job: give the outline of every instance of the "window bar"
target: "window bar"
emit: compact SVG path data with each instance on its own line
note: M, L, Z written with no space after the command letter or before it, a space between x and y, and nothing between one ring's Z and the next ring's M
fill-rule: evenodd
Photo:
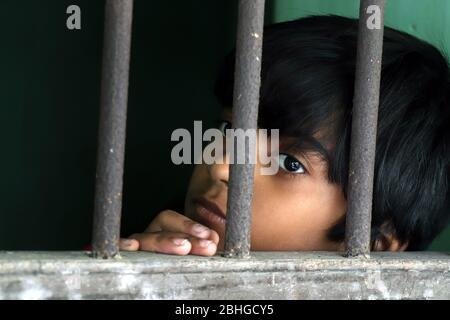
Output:
M351 257L363 256L369 258L370 248L371 218L373 190L376 141L382 59L383 45L385 0L361 0L357 48L356 72L355 77L355 94L353 102L353 113L349 170L348 193L348 200L349 204L347 217L345 242L346 246L346 256Z
M101 102L99 120L99 124L95 202L93 226L92 253L93 257L100 257L105 259L114 257L118 252L118 243L120 234L124 161L129 72L132 20L133 0L106 0L105 7L104 40L102 69Z
M238 14L235 75L233 103L233 114L232 119L233 127L245 130L250 129L255 130L257 125L259 97L263 31L264 23L264 12L265 0L239 0L238 7ZM250 251L250 234L253 190L253 180L254 164L250 163L250 156L249 147L256 147L245 140L245 164L236 164L237 152L233 152L234 164L230 165L229 189L228 194L226 231L224 257L248 258Z

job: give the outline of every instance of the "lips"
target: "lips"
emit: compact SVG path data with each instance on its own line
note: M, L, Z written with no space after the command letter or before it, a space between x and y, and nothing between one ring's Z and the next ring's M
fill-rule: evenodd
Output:
M217 204L206 199L207 198L197 198L193 201L196 206L196 210L198 215L201 220L205 220L211 224L219 224L224 225L226 221L226 217L224 213Z

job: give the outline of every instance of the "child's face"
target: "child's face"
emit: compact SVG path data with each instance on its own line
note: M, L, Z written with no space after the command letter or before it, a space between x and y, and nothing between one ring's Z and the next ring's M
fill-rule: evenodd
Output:
M251 249L268 251L308 250L341 251L344 247L342 243L333 242L327 239L327 233L343 216L348 208L342 190L338 185L329 183L327 177L327 166L320 156L311 153L304 156L288 154L301 162L302 167L294 172L289 172L281 168L276 175L261 175L259 168L261 164L257 163L255 169L251 235ZM229 163L208 165L202 164L196 166L192 175L185 202L185 212L186 216L207 226L218 232L220 239L218 250L223 250L225 234L225 220L211 214L210 210L205 209L205 202L210 202L216 205L226 217L229 171ZM283 153L283 145L280 141L280 153ZM230 119L229 113L223 118Z

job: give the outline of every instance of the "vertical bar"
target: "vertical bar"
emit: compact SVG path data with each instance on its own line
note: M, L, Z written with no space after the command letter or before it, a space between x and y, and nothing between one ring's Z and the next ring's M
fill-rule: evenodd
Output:
M239 0L238 9L238 17L235 74L233 105L233 127L236 128L256 130L257 126L262 52L262 42L264 23L264 0ZM249 147L255 147L249 145L247 139L245 154L245 164L232 164L230 168L225 244L224 257L248 257L250 250L250 233L252 206L254 165L249 161Z
M384 14L385 0L361 0L357 50L356 72L355 79L355 94L353 102L353 113L349 170L349 179L348 194L349 208L347 216L345 241L346 245L347 256L351 257L362 256L368 257L370 252L370 238L374 172L376 142L382 58L384 27Z
M104 39L102 73L101 98L98 143L95 203L93 226L93 236L92 247L93 257L111 258L117 254L120 229L125 143L128 90L133 0L106 0L105 9Z

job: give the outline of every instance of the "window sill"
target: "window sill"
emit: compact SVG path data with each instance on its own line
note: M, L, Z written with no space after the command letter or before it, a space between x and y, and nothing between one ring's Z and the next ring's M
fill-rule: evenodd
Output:
M141 252L122 252L119 258L111 260L98 260L90 258L86 252L54 252L0 251L0 299L243 299L446 299L450 299L450 254L433 252L372 253L371 258L347 259L338 253L322 252L253 252L250 259L227 259L218 255L210 258L194 256L184 257Z

